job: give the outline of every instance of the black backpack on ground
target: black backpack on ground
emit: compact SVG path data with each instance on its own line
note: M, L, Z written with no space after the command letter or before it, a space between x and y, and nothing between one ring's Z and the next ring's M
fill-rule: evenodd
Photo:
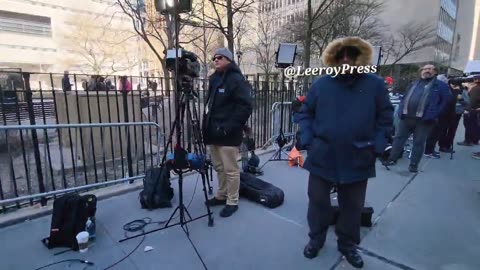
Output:
M372 227L373 224L372 219L374 211L375 210L371 207L365 207L362 209L361 216L360 225L363 227ZM332 207L333 211L333 216L330 225L335 225L337 222L340 213L340 209L337 205L333 205Z
M46 238L42 239L42 241L47 248L50 249L58 247L63 247L70 248L76 251L79 250L76 236L79 232L86 231L86 224L89 217L95 217L96 211L97 199L95 195L80 195L76 193L70 193L60 197L56 198L53 204L53 208L50 232L50 236Z
M240 173L240 189L239 194L247 199L261 204L267 207L271 208L275 208L283 204L284 198L284 192L279 188L273 185L258 178L254 175L247 173Z
M174 191L171 186L170 179L170 173L166 166L162 166L158 168L151 168L146 171L145 177L143 181L143 185L144 189L139 193L140 203L142 208L151 210L152 209L172 207L171 200L174 195Z

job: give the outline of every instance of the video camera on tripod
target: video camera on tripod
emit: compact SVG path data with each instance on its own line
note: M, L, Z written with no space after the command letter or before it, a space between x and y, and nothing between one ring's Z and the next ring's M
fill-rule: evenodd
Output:
M178 62L178 73L177 75L179 83L179 90L186 93L190 93L193 89L193 78L198 78L200 75L200 63L198 60L198 56L192 52L179 48L178 50L172 49L167 50L166 55L166 68L171 71L175 71L176 65L177 60Z
M448 83L451 84L455 85L459 85L463 83L471 83L476 81L480 81L480 74L475 75L466 77L456 77L449 79Z

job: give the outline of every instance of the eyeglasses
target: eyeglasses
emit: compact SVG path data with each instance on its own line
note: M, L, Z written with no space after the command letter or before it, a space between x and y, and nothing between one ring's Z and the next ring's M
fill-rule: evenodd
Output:
M223 56L215 56L217 57L213 57L212 61L218 60L222 60L223 58Z

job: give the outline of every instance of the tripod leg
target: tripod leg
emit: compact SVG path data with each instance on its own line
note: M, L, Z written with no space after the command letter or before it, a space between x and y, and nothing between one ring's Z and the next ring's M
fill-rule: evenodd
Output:
M212 172L212 168L207 162L206 167L206 171L205 169L206 175L206 180L208 187L208 192L211 196L213 193L213 189L210 183L210 182L214 180L212 180L213 176ZM209 170L210 172L210 177L209 174Z
M183 209L180 210L183 211L184 214L183 215L185 220L182 220L181 226L186 234L189 236L189 232L188 225L187 227L188 222L192 221L193 219L188 211L187 207L184 205L179 206ZM187 221L186 222L185 214L191 219Z
M176 207L176 208L169 218L165 225L165 228L169 226L170 222L174 219L173 218L178 210L179 210L179 207Z
M204 193L205 201L206 202L208 201L208 197L206 187L206 180L208 181L206 178L205 173L201 173L203 188ZM207 208L208 216L208 226L213 228L214 222L211 210L209 205L207 204L206 204ZM208 170L206 173L208 174Z

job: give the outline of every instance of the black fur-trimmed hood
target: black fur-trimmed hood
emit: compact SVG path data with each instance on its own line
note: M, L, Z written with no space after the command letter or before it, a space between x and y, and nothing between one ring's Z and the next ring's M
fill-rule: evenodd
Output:
M345 37L343 38L336 39L329 43L323 52L322 56L322 60L325 65L331 67L338 66L342 65L335 60L335 55L343 48L347 46L352 46L358 48L360 52L360 54L356 60L354 66L361 66L372 65L373 51L372 45L368 42L358 37Z

